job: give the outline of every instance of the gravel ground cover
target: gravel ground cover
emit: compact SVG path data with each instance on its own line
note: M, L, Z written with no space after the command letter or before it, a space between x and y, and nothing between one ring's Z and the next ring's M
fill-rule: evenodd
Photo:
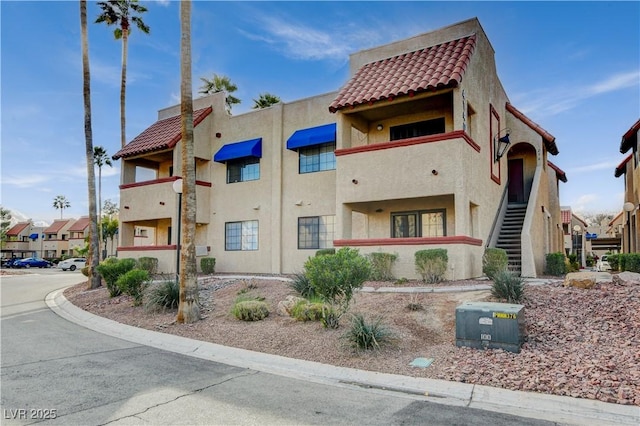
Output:
M209 277L200 284L200 300L203 319L195 324L179 325L175 323L176 310L149 314L141 307L133 307L129 296L109 297L106 289L86 290L85 282L67 289L64 295L75 305L92 313L130 325L215 343L289 357L373 371L486 385L502 388L592 399L612 403L640 406L640 286L625 286L607 282L588 290L562 287L562 280L539 286L527 286L524 300L527 339L519 354L496 350L478 350L455 346L455 307L466 301L495 301L487 290L449 293L357 293L349 313L361 313L371 319L379 317L394 334L394 342L375 351L355 352L349 348L343 336L349 325L349 314L343 317L338 330L325 329L317 322L302 322L277 314L277 304L293 293L286 282L267 279L240 279L222 276ZM247 293L265 298L271 313L264 321L243 323L230 314L231 307L239 293ZM411 367L410 362L419 357L432 358L434 362L427 368ZM468 280L444 283L443 285L465 286L487 281ZM393 284L367 282L365 286L377 288ZM411 310L409 304L420 305L423 309ZM420 286L415 281L403 286Z

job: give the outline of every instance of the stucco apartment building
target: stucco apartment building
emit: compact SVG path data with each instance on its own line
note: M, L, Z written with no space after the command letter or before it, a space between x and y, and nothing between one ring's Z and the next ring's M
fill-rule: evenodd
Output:
M640 132L640 119L635 124L628 129L624 134L620 145L620 153L625 154L631 151L627 157L615 168L615 177L624 176L625 192L624 191L622 242L622 253L639 252L640 250L640 151L638 145L638 136Z
M216 257L216 271L246 273L294 273L302 270L304 262L320 248L351 246L364 253L387 252L399 255L393 271L397 277L415 278L414 253L420 249L447 248L449 260L448 280L482 276L482 256L486 247L505 247L512 263L526 277L543 273L546 253L564 250L558 186L567 176L547 158L559 153L553 136L519 111L509 101L497 75L493 49L477 19L472 19L429 33L350 55L350 80L337 91L233 116L226 113L224 92L194 100L194 127L197 198L196 255ZM158 120L112 157L122 160L119 257L157 257L161 271L175 272L179 196L172 188L181 175L180 105L159 111ZM139 230L147 230L146 246L136 242ZM150 170L155 177L142 179Z

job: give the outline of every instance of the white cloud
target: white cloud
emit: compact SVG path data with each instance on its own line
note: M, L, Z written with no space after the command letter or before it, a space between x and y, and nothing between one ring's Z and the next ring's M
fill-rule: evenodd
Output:
M590 98L615 91L640 86L640 70L614 74L604 78L602 80L590 85L566 87L551 87L530 92L517 94L514 98L521 99L522 106L520 109L526 114L535 114L536 117L542 117L552 115L573 109Z
M596 171L601 170L614 170L620 162L619 161L607 160L599 162L575 167L567 168L567 173L584 173Z

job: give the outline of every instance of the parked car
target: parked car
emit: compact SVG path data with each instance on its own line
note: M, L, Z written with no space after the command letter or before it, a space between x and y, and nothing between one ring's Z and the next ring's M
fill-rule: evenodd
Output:
M14 263L13 267L20 268L29 268L33 267L44 268L50 268L52 265L52 263L46 260L33 257L22 259Z
M600 257L596 263L596 271L611 271L611 267L608 261L608 259L607 255L602 255L604 256Z
M21 258L13 257L15 258L10 258L2 261L2 267L10 268L15 267L15 263L23 259Z
M58 269L62 269L64 271L70 270L71 271L75 271L76 269L80 269L86 266L86 258L70 258L59 262L57 266Z

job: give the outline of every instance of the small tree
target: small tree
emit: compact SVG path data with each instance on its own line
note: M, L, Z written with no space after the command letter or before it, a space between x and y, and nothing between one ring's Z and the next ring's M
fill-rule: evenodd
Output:
M7 236L7 232L9 229L11 222L11 218L12 218L10 210L6 209L7 208L0 207L0 250L4 248L3 244L6 240Z
M335 253L321 256L310 257L305 264L305 273L314 289L314 293L334 308L326 311L334 313L329 317L325 317L323 324L328 327L335 328L339 327L339 319L347 310L356 289L361 288L362 284L370 277L371 269L369 261L359 254L358 250L349 248L342 248Z

